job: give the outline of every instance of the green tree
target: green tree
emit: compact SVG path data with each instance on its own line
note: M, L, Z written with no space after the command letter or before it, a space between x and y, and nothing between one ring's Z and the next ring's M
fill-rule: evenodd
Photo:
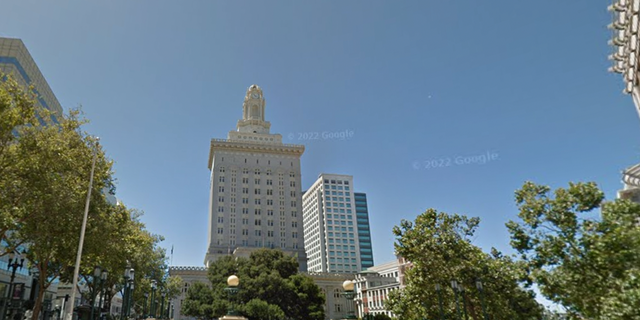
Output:
M89 286L88 297L93 297L97 289L91 276L96 265L107 269L111 274L104 287L116 289L106 294L108 299L121 287L123 271L129 260L137 272L136 282L151 274L161 274L166 268L164 249L156 246L163 238L149 233L139 220L140 212L121 205L112 205L106 200L104 191L113 193L115 189L111 169L112 163L95 139L81 128L88 121L81 117L80 110L72 110L64 117L59 117L57 122L52 122L47 111L36 106L33 91L23 89L9 77L0 73L0 236L4 254L21 246L27 249L26 257L30 263L30 267L38 268L40 291L35 303L33 317L38 317L45 291L56 280L72 282L73 270L77 251L92 163L95 153L96 161L80 274L81 280Z
M406 272L405 277L406 287L402 290L393 291L389 298L387 306L400 318L413 319L440 319L439 296L435 286L440 285L440 290L445 318L450 319L456 317L455 295L449 283L454 280L465 289L465 293L459 297L459 306L461 314L466 310L467 314L474 319L482 319L482 307L481 294L475 285L477 280L482 280L486 312L493 319L539 319L542 313L542 308L535 300L532 292L525 289L518 283L523 274L521 266L493 248L491 254L485 253L471 242L479 223L479 219L456 214L451 215L430 209L417 217L415 222L403 220L400 225L393 228L396 239L395 247L396 253L411 262L411 266Z
M527 277L539 285L541 292L549 299L566 307L569 318L578 319L640 319L640 284L638 280L640 273L640 230L640 205L624 200L605 202L603 193L595 183L570 183L568 188L559 188L552 195L549 187L528 182L516 193L520 222L510 221L507 226L511 235L511 244L520 254L527 267Z
M306 319L319 320L324 319L324 297L319 288L310 277L298 273L298 265L295 258L284 255L282 251L275 249L262 249L253 252L248 259L239 257L225 256L210 265L208 274L211 286L198 285L190 287L183 309L185 315L207 319L220 317L227 313L229 305L228 296L225 291L227 278L231 275L237 275L240 280L240 290L237 296L238 311L253 320L292 319Z
M211 287L204 283L196 282L189 287L186 297L181 307L181 313L188 316L194 317L198 319L213 319L222 314L227 310L228 304L226 300L219 299L215 299Z
M106 157L94 138L81 131L80 126L86 122L78 117L79 112L72 110L67 117L60 119L58 124L25 126L19 129L18 142L13 149L15 156L11 171L15 179L10 198L19 199L16 203L17 210L29 215L29 219L25 219L12 230L12 238L28 246L27 258L39 270L41 291L34 307L34 317L38 316L45 290L70 264L74 266L88 185L94 151L97 158L93 188L91 196L90 217L87 223L86 245L91 248L91 242L100 241L97 234L90 231L98 229L109 212L108 205L102 190L112 188L111 163Z
M0 242L7 246L0 254L0 256L13 252L23 242L13 236L14 232L20 225L32 217L31 212L25 210L20 204L27 196L25 188L20 188L19 173L15 168L16 160L16 149L18 142L18 131L25 126L41 126L40 119L45 123L49 120L47 111L36 107L34 94L31 88L25 90L9 75L0 72Z

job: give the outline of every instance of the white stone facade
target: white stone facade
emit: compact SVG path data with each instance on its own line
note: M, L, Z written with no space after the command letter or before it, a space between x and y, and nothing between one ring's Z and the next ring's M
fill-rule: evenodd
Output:
M210 286L210 282L207 277L207 268L203 267L188 267L177 266L169 268L169 276L179 276L183 282L183 286L178 297L172 299L171 303L173 307L173 320L195 320L195 318L182 315L181 312L181 306L186 298L189 287L194 283L200 282Z
M361 262L353 184L353 177L348 175L326 174L319 174L318 180L303 194L303 206L305 249L309 260L308 266L309 272L349 272L353 273L361 271Z
M623 199L629 200L640 204L640 163L633 166L624 170L622 175L624 186L623 190L618 191L618 198Z
M301 271L306 271L307 261L304 249L302 207L300 158L305 149L302 145L283 144L281 135L269 133L270 123L264 120L265 112L265 100L261 89L253 84L247 91L243 105L243 118L237 123L237 131L229 132L228 139L212 139L209 157L209 167L211 171L210 190L210 220L208 236L208 248L204 262L206 266L220 257L238 252L249 252L258 248L279 248L285 252L297 257Z
M399 259L376 266L370 268L357 274L354 281L356 294L355 302L356 306L356 315L361 318L366 314L385 314L391 317L396 316L384 306L390 292L404 288L404 273L406 269L411 267L411 263L400 257L397 258Z
M316 285L320 288L325 298L325 320L331 320L344 319L348 311L354 308L354 301L349 301L343 296L344 290L342 286L343 282L347 280L354 280L354 274L350 273L330 273L310 272L306 274L311 277Z

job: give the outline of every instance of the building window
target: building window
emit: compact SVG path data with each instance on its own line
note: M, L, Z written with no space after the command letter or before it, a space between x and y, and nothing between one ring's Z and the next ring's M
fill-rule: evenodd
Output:
M219 178L219 182L225 182L225 178L224 180L225 177L224 176L220 176Z

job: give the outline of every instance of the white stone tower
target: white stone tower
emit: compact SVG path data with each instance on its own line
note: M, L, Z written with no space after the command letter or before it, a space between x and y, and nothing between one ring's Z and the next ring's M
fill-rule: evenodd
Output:
M307 271L307 260L304 249L300 163L300 158L305 149L303 145L295 145L283 144L281 134L270 134L270 123L265 120L265 99L261 88L254 84L247 89L243 105L243 118L237 122L237 130L229 132L227 139L211 139L208 168L211 169L208 247L204 262L206 266L220 257L226 255L248 256L256 248L280 248L286 253L297 257L301 271Z

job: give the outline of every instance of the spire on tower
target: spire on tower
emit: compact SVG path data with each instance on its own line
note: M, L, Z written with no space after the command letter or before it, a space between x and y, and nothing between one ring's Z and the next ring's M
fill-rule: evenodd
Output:
M262 90L259 86L252 84L247 90L243 104L243 115L242 119L238 121L237 127L237 131L241 132L269 134L270 125L269 121L265 121L265 109L266 101L264 98Z

